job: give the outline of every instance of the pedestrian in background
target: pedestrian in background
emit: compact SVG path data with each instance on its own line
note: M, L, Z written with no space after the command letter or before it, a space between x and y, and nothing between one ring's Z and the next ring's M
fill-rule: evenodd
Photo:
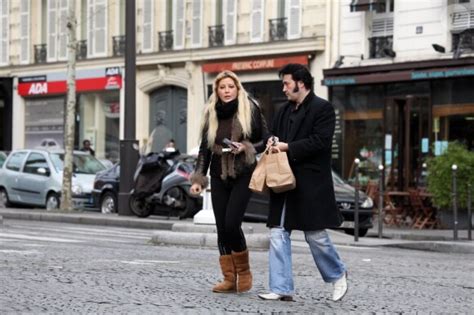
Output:
M199 194L208 185L206 175L210 165L211 188L211 197L217 229L220 256L219 261L224 280L213 287L213 292L244 292L250 290L252 286L252 275L250 271L249 256L245 238L241 226L243 218L251 193L248 187L252 173L256 165L255 154L264 150L268 131L260 108L248 95L237 76L233 72L223 71L217 75L213 85L213 92L206 107L201 128L201 141L195 170L191 178L192 185L191 194Z
M343 219L336 205L331 168L331 147L335 126L335 111L330 103L314 94L313 89L314 80L307 68L299 64L288 64L280 70L279 75L283 83L283 90L289 102L279 110L274 119L271 132L274 137L269 138L267 145L272 145L273 150L279 150L287 153L291 167L296 179L296 188L284 193L270 193L270 208L267 226L271 229L269 259L269 283L270 293L259 294L260 298L267 300L293 300L294 288L292 273L291 244L290 237L292 230L302 230L308 243L315 263L324 281L333 284L333 301L339 301L347 292L346 269L330 239L325 229L339 226Z
M86 139L84 139L82 145L83 143L83 148L82 146L81 151L88 152L90 155L95 156L95 151L92 149L90 140Z

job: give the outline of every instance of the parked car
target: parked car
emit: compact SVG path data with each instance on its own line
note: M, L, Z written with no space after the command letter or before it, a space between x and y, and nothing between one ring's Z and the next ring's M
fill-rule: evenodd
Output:
M354 233L354 220L355 198L355 188L345 182L333 171L333 178L336 202L344 219L344 221L339 228L343 230L348 234L353 235ZM257 194L253 194L245 213L245 219L253 221L266 222L268 214L268 196ZM373 210L374 205L372 199L362 192L359 192L359 236L365 236L369 228L373 226L372 222Z
M102 213L113 213L117 212L117 201L119 189L120 175L120 164L116 163L115 165L108 169L104 171L97 173L94 182L92 192L92 197L93 203L95 208L99 208Z
M60 150L52 150L38 149L30 150L13 150L5 161L0 169L0 207L5 207L11 204L21 204L44 207L49 210L59 208L60 196L62 188L64 151ZM96 173L106 168L94 157L84 152L78 151L74 151L73 156L73 172L72 183L73 205L77 208L86 208L92 206L91 192L94 178Z

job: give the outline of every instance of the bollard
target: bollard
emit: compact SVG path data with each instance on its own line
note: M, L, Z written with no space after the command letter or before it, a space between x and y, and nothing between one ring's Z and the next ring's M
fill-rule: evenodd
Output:
M358 243L359 233L359 165L360 161L357 157L354 161L355 165L355 200L354 221L354 241Z
M453 211L453 238L454 240L458 240L458 229L457 224L458 226L457 207L457 196L456 177L457 165L453 163L452 168L452 191Z
M468 206L467 204L468 210L468 239L471 240L472 240L472 201L472 197L471 192L472 194L472 189L471 184L468 184Z
M381 238L383 237L383 220L384 216L383 205L383 189L384 167L383 165L379 165L380 174L379 185L379 191L378 212L378 237Z

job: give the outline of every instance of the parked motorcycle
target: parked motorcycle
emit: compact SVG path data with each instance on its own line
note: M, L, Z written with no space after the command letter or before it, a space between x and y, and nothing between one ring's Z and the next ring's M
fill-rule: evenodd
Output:
M174 213L178 215L180 219L192 217L202 209L202 196L193 196L188 192L191 186L190 177L194 168L195 158L191 156L181 155L177 151L172 148L168 148L161 153L151 153L140 157L134 177L134 188L131 193L130 202L130 207L132 212L139 217L146 217L155 212L162 213L167 213L169 218Z

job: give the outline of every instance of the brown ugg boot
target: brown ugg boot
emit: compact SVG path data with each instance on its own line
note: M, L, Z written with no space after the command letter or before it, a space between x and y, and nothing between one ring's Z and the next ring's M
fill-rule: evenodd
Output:
M244 292L249 291L252 287L252 275L250 271L249 258L249 254L248 250L240 252L232 252L232 257L237 275L237 292Z
M236 277L237 279L235 268L233 262L232 255L222 255L219 259L220 264L222 272L224 279L223 281L216 284L213 288L213 292L223 293L236 292Z

